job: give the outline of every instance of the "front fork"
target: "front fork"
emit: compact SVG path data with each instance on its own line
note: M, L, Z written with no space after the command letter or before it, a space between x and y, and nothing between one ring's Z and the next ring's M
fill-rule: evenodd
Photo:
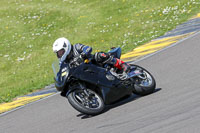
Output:
M80 88L80 90L83 90L83 92L88 99L89 99L93 96L95 95L88 92L86 87L85 84L86 83L80 83L79 81L77 85L79 86L74 87L70 87L69 85L69 89L66 94L66 96L67 98L69 94L74 90Z

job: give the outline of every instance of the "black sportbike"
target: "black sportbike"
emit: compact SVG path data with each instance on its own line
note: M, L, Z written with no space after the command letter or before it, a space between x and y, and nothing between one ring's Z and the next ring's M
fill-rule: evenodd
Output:
M96 63L92 58L86 59L85 61L79 61L83 58L77 57L74 61L69 64L64 62L56 63L54 62L52 66L55 74L55 85L58 91L61 91L61 95L66 97L73 108L74 108L78 111L84 114L93 115L99 114L105 109L105 105L109 105L115 102L124 97L132 94L133 93L143 96L154 92L156 85L155 79L153 77L148 71L143 68L139 66L130 64L131 65L131 69L129 73L125 73L119 70L108 65L101 66ZM121 54L121 48L117 47L108 52L108 53L117 58L120 58ZM78 64L77 62L82 62Z

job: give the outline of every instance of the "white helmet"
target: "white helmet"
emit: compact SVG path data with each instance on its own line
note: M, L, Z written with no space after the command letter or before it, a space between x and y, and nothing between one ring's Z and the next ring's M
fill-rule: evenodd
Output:
M71 50L71 46L72 48L71 44L68 39L67 39L63 37L62 38L58 38L53 44L53 52L56 53L57 53L57 57L59 58L61 62L64 61L69 54Z

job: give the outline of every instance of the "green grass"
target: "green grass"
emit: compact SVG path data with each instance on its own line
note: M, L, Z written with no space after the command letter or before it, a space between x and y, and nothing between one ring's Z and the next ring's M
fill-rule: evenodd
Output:
M53 74L51 64L56 58L52 51L52 45L55 40L60 37L66 37L70 40L72 44L77 43L82 43L93 47L93 52L99 51L108 51L109 48L113 46L119 46L123 47L123 53L127 52L133 49L137 46L145 43L163 34L172 29L177 25L185 21L192 16L200 12L200 4L199 0L181 0L177 1L167 0L87 0L7 0L1 0L0 3L0 103L10 101L14 98L31 92L38 89L42 88L46 85L53 83Z

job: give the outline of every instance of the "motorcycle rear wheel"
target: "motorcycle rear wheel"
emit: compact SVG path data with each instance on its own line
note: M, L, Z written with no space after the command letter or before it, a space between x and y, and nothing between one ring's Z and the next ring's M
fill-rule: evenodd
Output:
M100 113L104 110L105 106L103 101L101 97L95 92L89 89L87 89L87 91L91 96L88 97L83 90L77 89L73 91L68 95L68 100L72 107L78 111L84 114L91 115L96 115Z
M143 74L139 76L134 79L135 81L134 87L133 89L133 93L138 94L136 95L140 95L142 96L150 94L154 92L156 87L156 82L154 78L151 74L150 72L149 72L145 69L139 66L135 65L131 65L132 68L136 70L141 71Z

